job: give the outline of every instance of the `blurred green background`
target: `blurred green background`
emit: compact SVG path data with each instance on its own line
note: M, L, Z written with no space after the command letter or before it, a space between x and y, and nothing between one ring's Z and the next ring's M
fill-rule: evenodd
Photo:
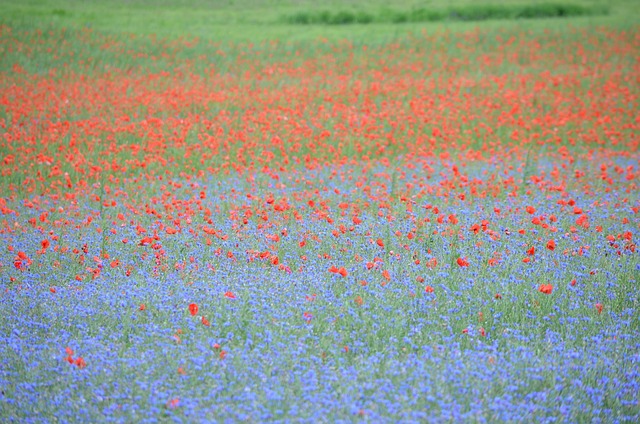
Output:
M400 0L392 2L381 0L316 1L312 0L25 0L18 2L10 0L0 0L0 22L15 27L64 27L75 28L88 27L108 33L131 33L141 35L154 34L160 37L194 36L221 41L306 40L320 38L383 41L409 33L442 29L463 30L476 27L516 26L525 28L556 27L563 25L600 25L634 27L639 21L640 0L558 0L509 0L505 1L487 0ZM493 19L461 22L455 19L460 11L474 10L480 7L513 10L529 6L543 7L549 4L575 6L598 12L586 16L534 19ZM319 24L301 25L292 23L292 17L318 17L325 13L346 16L367 15L374 18L374 22L345 25L329 25ZM402 15L411 17L414 11L439 14L448 18L437 22L389 22L403 20Z

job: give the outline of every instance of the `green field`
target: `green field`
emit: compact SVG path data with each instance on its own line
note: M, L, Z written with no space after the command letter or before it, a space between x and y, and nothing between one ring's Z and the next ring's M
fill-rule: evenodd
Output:
M391 3L377 0L361 0L320 2L308 0L253 0L213 1L199 0L192 1L114 0L28 0L17 2L2 0L0 4L0 21L24 26L90 28L111 33L155 34L161 37L198 37L220 41L250 41L275 40L284 41L315 40L320 38L383 42L423 31L466 30L482 25L483 28L553 28L570 25L580 26L607 25L630 27L638 23L639 9L637 0L606 0L549 2L541 0L520 0L475 2L468 0L441 0L429 1L403 0ZM434 23L370 24L329 27L322 25L297 26L283 23L281 18L302 12L307 13L322 11L360 11L375 14L385 10L408 11L419 8L438 11L454 7L461 8L485 5L511 6L549 3L571 4L608 10L607 15L551 19L510 21L506 20L494 20L487 22L442 22Z

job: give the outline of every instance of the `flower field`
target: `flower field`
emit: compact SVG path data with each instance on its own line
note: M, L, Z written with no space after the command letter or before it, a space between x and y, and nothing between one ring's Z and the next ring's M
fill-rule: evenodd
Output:
M0 34L0 420L4 422L179 422L226 421L341 422L635 422L640 420L640 195L640 34L636 27L483 28L418 33L382 43L327 41L238 43L104 33L87 29L1 27Z

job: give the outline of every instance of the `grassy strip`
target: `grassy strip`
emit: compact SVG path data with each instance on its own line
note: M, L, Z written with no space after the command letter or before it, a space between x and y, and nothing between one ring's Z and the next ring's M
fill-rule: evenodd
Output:
M303 11L281 17L281 21L290 24L302 25L311 24L335 25L379 23L433 22L444 21L481 21L493 19L522 19L602 15L608 14L609 10L604 6L586 6L575 4L551 3L537 3L528 5L489 4L483 5L469 5L438 9L416 8L406 11L383 9L376 14L365 11L351 11L347 10L331 11Z

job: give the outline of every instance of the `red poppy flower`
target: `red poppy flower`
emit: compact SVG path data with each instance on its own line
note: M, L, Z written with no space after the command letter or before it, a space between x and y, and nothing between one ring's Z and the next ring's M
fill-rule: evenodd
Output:
M192 303L188 305L189 312L190 312L192 316L194 316L198 313L198 309L199 309L197 304L193 303Z
M545 294L551 294L553 289L553 285L549 284L543 284L539 286L538 291Z
M555 241L552 239L547 242L546 247L547 249L553 251L555 249L556 245Z
M228 292L225 292L224 296L227 298L232 299L236 299L236 298L235 294L230 291L226 291Z

